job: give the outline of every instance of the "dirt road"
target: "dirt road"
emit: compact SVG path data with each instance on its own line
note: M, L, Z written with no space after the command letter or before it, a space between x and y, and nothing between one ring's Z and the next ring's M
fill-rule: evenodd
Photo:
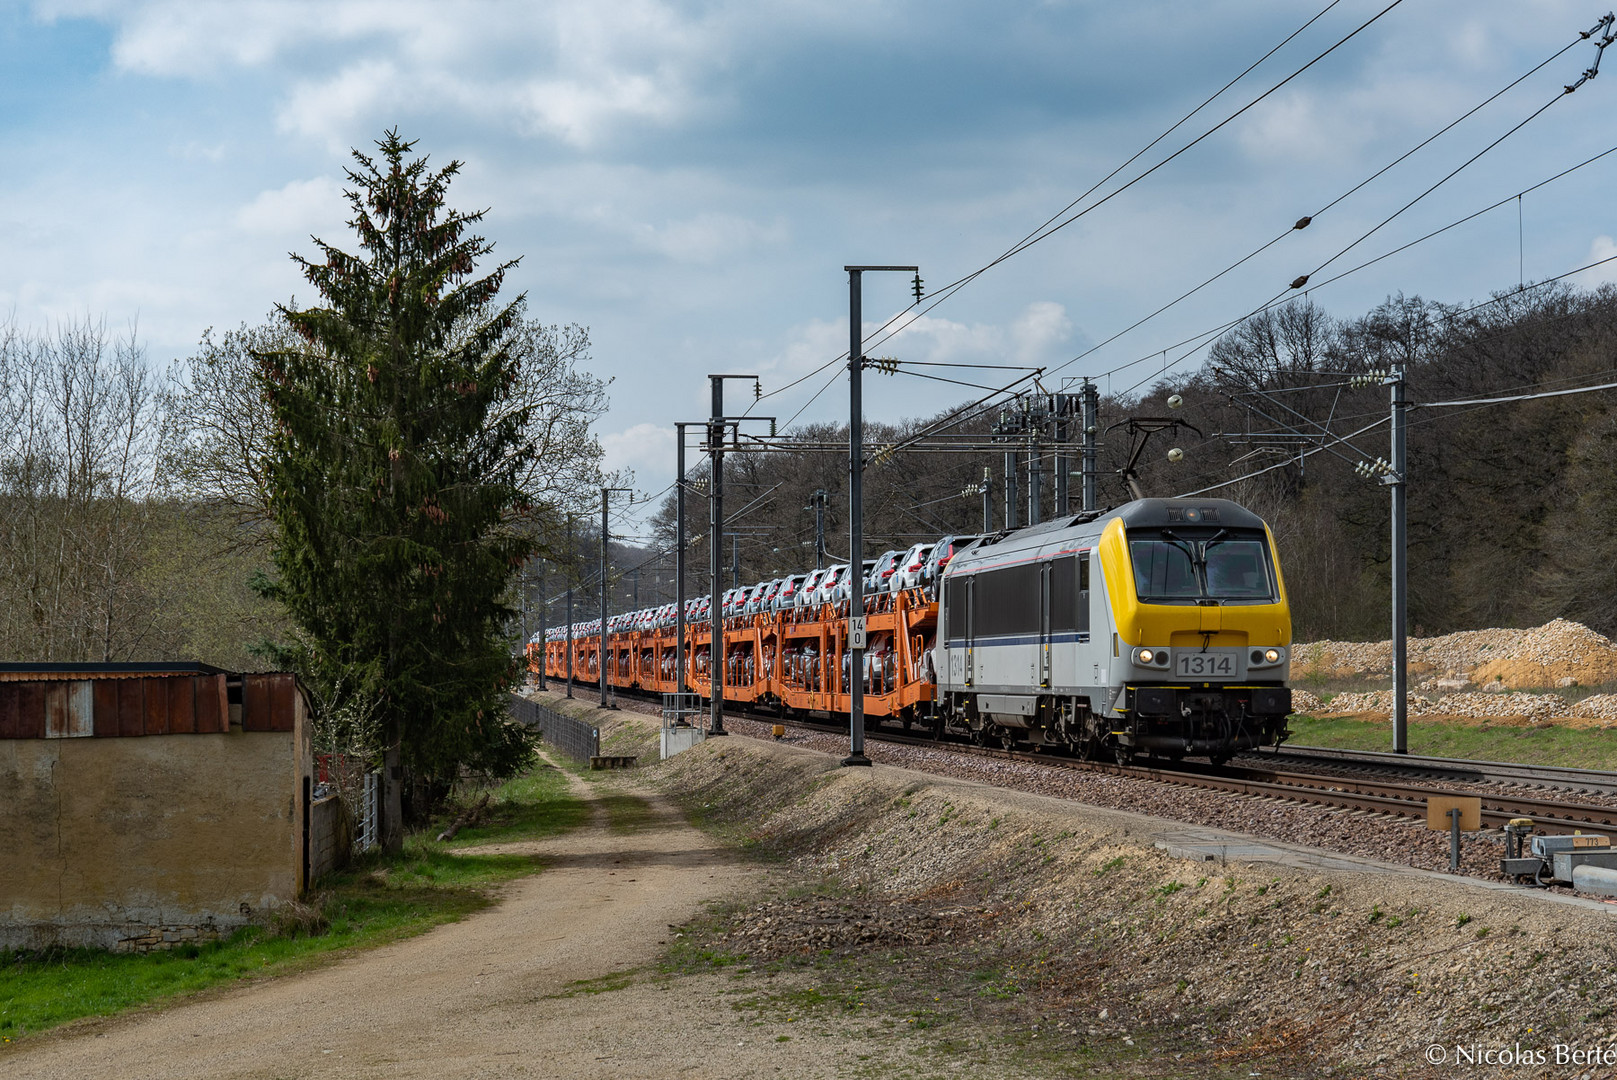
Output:
M281 978L152 1013L107 1021L0 1053L0 1072L9 1080L109 1077L131 1080L196 1078L501 1077L690 1077L827 1076L855 1058L840 1040L809 1043L781 1034L794 1027L750 1024L723 1001L724 978L711 976L670 981L641 976L622 989L588 994L569 984L651 964L669 937L668 927L692 916L709 900L765 886L769 871L744 866L655 797L647 795L630 827L614 827L602 805L602 786L572 779L578 793L596 806L590 825L547 841L485 849L538 853L545 871L507 886L506 898L491 911L311 973Z

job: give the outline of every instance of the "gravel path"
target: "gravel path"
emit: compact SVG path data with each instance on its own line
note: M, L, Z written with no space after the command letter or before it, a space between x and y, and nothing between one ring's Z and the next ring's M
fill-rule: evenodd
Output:
M771 1026L755 1027L721 1002L726 980L711 975L674 981L642 977L609 992L580 992L572 983L653 964L669 937L668 926L691 918L707 901L759 889L773 872L742 866L662 801L653 801L649 821L630 832L612 828L598 805L592 825L554 839L487 849L535 853L546 867L541 874L512 883L495 909L414 939L352 956L323 970L230 989L158 1011L75 1025L70 1030L25 1041L0 1054L0 1074L11 1080L110 1077L128 1080L421 1077L724 1078L828 1076L866 1050L845 1040L779 1042ZM582 796L592 799L630 783L587 784L573 779Z

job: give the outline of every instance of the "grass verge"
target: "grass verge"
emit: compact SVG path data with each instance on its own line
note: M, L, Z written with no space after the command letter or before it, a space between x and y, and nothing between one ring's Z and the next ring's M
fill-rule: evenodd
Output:
M341 874L325 879L307 902L284 910L268 925L243 928L225 940L148 954L115 954L102 951L57 949L34 953L0 953L0 1042L7 1043L83 1017L106 1015L248 978L303 970L336 951L372 947L415 935L489 907L495 901L494 886L540 869L535 860L525 855L462 851L474 845L540 838L570 829L585 820L587 806L569 793L565 773L540 763L531 773L495 789L482 825L464 830L450 845L430 841L437 829L411 836L399 858L368 857Z
M1553 726L1524 727L1445 723L1440 721L1412 720L1408 728L1409 749L1412 754L1582 768L1617 769L1617 730ZM1391 750L1391 725L1386 722L1294 716L1290 721L1292 744L1355 750Z

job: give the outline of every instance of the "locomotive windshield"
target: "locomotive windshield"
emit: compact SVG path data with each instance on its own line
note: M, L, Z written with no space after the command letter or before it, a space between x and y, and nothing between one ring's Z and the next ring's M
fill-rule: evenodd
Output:
M1223 529L1206 538L1185 537L1165 528L1153 538L1132 538L1129 545L1137 593L1141 600L1163 602L1193 602L1202 599L1272 601L1276 598L1266 543L1262 539L1233 536Z

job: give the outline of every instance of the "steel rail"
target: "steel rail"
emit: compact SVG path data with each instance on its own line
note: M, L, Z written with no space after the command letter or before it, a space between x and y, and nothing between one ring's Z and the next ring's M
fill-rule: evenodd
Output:
M948 742L872 728L867 733L868 739L1061 768L1095 772L1140 780L1384 814L1419 820L1427 818L1426 801L1433 794L1455 794L1417 785L1353 780L1341 777L1279 770L1187 765L1126 765ZM1553 830L1593 832L1617 837L1617 808L1482 792L1482 819L1485 826L1499 829L1514 818L1531 817L1536 826ZM795 718L785 719L742 713L745 718L761 722L784 723L824 733L840 734L838 727Z
M1617 794L1617 772L1555 766L1411 755L1399 755L1388 752L1339 750L1334 748L1287 745L1274 751L1252 752L1241 757L1268 762L1290 758L1300 761L1327 762L1345 767L1377 768L1395 772L1416 772L1469 782L1519 783L1561 789Z
M1427 818L1426 799L1435 794L1477 794L1482 801L1481 819L1486 828L1499 828L1518 817L1531 817L1537 827L1554 831L1581 831L1617 837L1617 808L1499 793L1444 792L1432 788L1389 781L1380 782L1285 770L1178 763L1171 767L1160 765L1129 765L989 747L897 732L874 724L866 730L869 740L1058 768L1092 772L1159 783L1423 820ZM726 705L725 714L763 724L778 724L841 737L846 728L797 716L785 717Z

